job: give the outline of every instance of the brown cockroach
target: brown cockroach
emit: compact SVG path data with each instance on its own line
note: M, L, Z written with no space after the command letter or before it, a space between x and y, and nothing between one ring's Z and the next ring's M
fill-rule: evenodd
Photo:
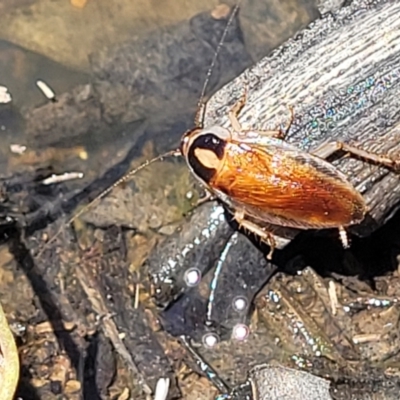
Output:
M237 10L238 4L233 11L215 54L204 84L194 128L185 133L182 138L180 147L147 161L127 174L70 219L68 225L87 210L90 205L104 197L116 187L152 163L170 156L183 156L194 177L214 196L219 199L229 208L239 225L258 236L272 248L267 258L271 258L276 243L268 227L273 226L300 229L323 229L338 228L344 248L349 246L345 228L362 222L368 210L362 195L354 188L345 175L325 159L337 151L397 170L400 166L400 161L362 150L357 147L338 141L327 143L310 153L300 150L285 141L285 135L289 130L294 117L293 113L286 128L271 131L253 130L246 130L239 124L238 115L246 102L246 92L229 113L230 129L219 126L204 127L204 95L212 70L228 29Z

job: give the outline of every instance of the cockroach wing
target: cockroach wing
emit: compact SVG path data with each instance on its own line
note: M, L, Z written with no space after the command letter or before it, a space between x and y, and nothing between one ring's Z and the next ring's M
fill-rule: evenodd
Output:
M241 210L252 217L272 224L303 229L311 229L331 228L351 225L360 222L364 217L366 206L362 197L339 171L330 163L308 153L286 146L261 146L254 144L244 144L238 141L230 141L226 145L221 167L213 177L209 184L216 194L225 199L229 199L229 204L237 210Z

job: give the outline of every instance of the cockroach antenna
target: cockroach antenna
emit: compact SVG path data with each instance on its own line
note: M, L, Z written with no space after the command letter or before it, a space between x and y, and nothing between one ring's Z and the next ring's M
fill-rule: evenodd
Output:
M82 208L70 218L60 228L52 238L50 238L39 253L37 257L40 257L48 246L55 241L62 231L63 226L67 226L71 224L83 214L91 207L102 199L118 186L125 182L137 173L155 162L160 161L166 158L174 156L175 157L182 156L181 149L174 149L148 160L119 179L112 185L106 189ZM202 128L204 124L205 112L205 103L204 99L206 90L208 85L219 54L224 43L228 31L239 8L240 0L239 0L232 11L226 26L224 30L215 52L211 63L207 71L205 79L198 104L198 109L196 114L194 123L196 128Z
M207 87L211 78L212 72L214 68L218 58L219 54L224 43L225 39L230 27L231 26L239 8L241 0L239 0L232 11L227 24L224 30L220 40L218 44L211 63L207 71L205 80L202 89L195 118L195 126L198 128L204 128L205 111L205 107L206 103L204 100Z
M147 160L136 168L135 168L116 181L115 183L106 189L102 192L65 222L66 223L61 226L54 236L49 239L38 254L39 259L46 248L55 241L62 231L63 226L68 226L74 222L78 218L91 207L102 199L118 186L125 182L137 173L148 166L157 161L161 161L165 158L175 156L181 156L181 153L179 149L175 149L162 154L149 160Z
M67 226L73 222L87 210L87 208L91 206L102 199L106 196L115 188L128 180L134 175L151 164L157 161L161 161L165 158L174 156L176 157L181 155L179 150L172 150L146 161L126 174L115 182L115 183L106 189L79 211L72 217L67 221Z

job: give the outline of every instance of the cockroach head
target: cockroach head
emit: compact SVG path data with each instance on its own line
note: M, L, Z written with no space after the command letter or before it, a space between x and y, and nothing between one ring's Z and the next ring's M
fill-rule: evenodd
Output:
M182 155L185 159L189 167L196 177L207 184L217 172L223 164L225 155L226 144L231 140L230 130L217 126L205 129L196 128L187 132L183 135L180 149Z
M214 126L209 128L205 129L197 127L193 129L189 130L182 136L180 149L183 157L187 158L189 152L193 145L197 146L199 143L203 143L207 147L212 147L216 151L218 151L218 144L222 144L227 142L231 140L231 135L228 129L218 126Z

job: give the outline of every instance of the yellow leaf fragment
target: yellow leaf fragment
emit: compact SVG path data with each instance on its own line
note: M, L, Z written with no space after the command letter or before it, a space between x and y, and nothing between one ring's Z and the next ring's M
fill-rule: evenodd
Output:
M19 377L19 360L17 348L12 334L8 325L8 323L1 305L0 306L0 399L5 400L13 400L15 391Z
M70 0L72 6L76 7L77 8L84 8L88 0Z

